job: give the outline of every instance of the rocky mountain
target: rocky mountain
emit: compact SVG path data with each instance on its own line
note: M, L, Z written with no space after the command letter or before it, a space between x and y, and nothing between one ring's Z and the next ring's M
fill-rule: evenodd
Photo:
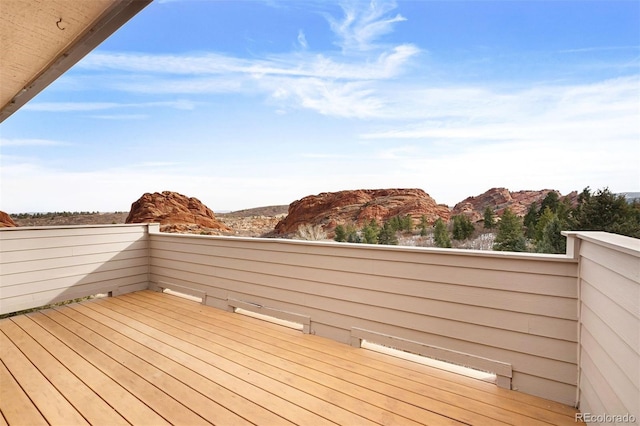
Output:
M190 198L175 192L147 193L134 203L129 214L125 213L57 214L38 215L26 218L16 215L12 218L0 212L0 226L26 226L71 225L159 222L162 231L244 236L252 237L265 236L292 236L301 224L320 225L329 235L338 224L353 224L359 228L373 218L381 223L392 217L411 215L416 225L423 214L431 225L438 218L448 221L452 215L465 214L475 221L482 221L485 207L490 206L499 217L508 206L518 215L523 216L533 201L539 204L551 191L561 195L557 190L546 189L535 191L518 191L512 192L505 188L493 188L480 195L468 197L451 208L438 203L421 189L385 189L330 192L307 196L286 206L268 206L214 215L212 211L195 198ZM568 198L572 206L577 204L577 192L573 192L561 198Z
M16 227L17 225L12 219L6 212L0 211L0 227Z
M220 234L232 232L232 230L215 218L213 211L197 199L192 197L188 197L178 193L164 190L162 193L146 193L139 199L132 204L131 209L124 223L160 223L162 232L202 232Z
M452 210L452 215L456 215L463 214L469 217L474 222L481 221L485 210L487 206L493 209L499 217L507 207L518 216L524 216L532 203L537 203L539 207L546 196L551 192L557 193L561 200L567 197L573 206L577 201L577 192L575 191L563 197L559 191L549 189L537 190L527 190L512 192L505 188L493 188L480 195L469 197L455 205Z
M287 216L275 225L274 234L278 236L290 235L296 232L299 227L307 224L320 226L326 231L331 232L338 224L353 224L359 227L373 219L381 223L395 216L403 216L409 215L413 218L414 223L418 223L423 215L427 218L428 223L433 224L439 217L447 221L450 216L450 210L447 206L438 204L427 193L420 189L378 189L376 190L354 190L322 193L305 197L290 204Z

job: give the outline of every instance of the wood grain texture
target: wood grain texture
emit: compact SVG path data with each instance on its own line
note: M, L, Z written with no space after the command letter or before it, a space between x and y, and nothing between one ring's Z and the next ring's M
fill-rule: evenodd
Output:
M347 345L256 319L212 308L178 297L147 290L116 297L78 303L0 321L0 376L4 388L13 390L11 399L1 399L0 408L8 424L20 424L11 413L13 403L25 405L25 413L52 423L79 424L86 420L93 424L104 424L106 416L97 421L98 411L111 408L110 414L135 424L168 422L173 423L237 425L258 424L380 424L384 425L411 424L449 425L456 424L510 424L525 425L572 424L575 411L569 407L419 364ZM98 398L91 403L80 401Z

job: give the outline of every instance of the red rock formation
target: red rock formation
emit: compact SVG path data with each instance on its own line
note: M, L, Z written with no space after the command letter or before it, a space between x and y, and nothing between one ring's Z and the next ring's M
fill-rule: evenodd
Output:
M0 211L0 227L16 227L17 225L12 219L6 212Z
M430 224L441 218L448 221L450 214L449 208L444 205L439 205L426 193L420 189L380 189L378 190L360 190L344 191L307 196L290 204L287 216L276 225L274 233L278 235L293 234L302 224L320 225L327 231L331 231L339 224L353 224L361 226L372 219L376 219L380 224L393 217L411 215L415 224L419 223L421 216L425 216Z
M131 209L125 223L160 223L162 232L197 232L205 229L228 232L232 230L216 219L213 212L196 198L190 198L178 193L164 190L162 193L146 193L139 199L132 204Z
M511 192L504 188L493 188L480 195L469 197L455 205L452 211L452 215L464 214L469 217L472 221L477 222L483 219L484 211L488 205L500 216L507 207L518 216L524 216L528 210L531 204L535 202L539 206L546 196L551 192L555 192L559 195L560 199L568 198L572 205L575 205L577 198L577 193L573 192L564 197L558 191L549 189L537 190L527 190Z

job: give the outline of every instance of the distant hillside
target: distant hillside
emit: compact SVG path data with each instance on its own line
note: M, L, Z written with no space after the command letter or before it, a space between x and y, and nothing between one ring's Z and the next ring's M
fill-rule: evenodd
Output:
M623 192L616 195L623 195L627 201L627 202L631 203L635 201L640 201L640 192Z
M271 217L281 215L286 215L288 211L289 205L275 205L271 206L259 207L241 210L225 213L215 213L219 216L224 217L239 217L262 216L266 216Z
M42 213L30 214L10 215L13 220L19 227L40 226L54 226L77 225L92 225L115 224L123 224L129 212L92 213L62 212L55 212L53 213Z

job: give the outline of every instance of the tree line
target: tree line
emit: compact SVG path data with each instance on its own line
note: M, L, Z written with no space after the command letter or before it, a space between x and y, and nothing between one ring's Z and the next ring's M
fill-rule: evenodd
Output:
M35 213L23 213L11 214L10 216L15 219L28 219L45 218L66 217L82 215L92 215L101 214L97 211L92 212L88 211L76 211L72 212L68 211L64 211L62 212L57 212Z
M640 239L640 203L636 200L630 204L623 195L616 195L607 188L592 191L588 186L579 194L576 207L571 206L566 198L561 201L557 193L551 191L539 205L532 203L522 220L509 210L505 211L498 226L494 250L509 251L532 251L542 253L566 253L566 238L561 235L562 231L603 231Z
M478 229L495 234L493 249L499 251L554 253L566 253L566 239L560 232L568 230L585 230L602 231L640 238L640 202L628 203L624 196L611 193L607 188L592 192L588 186L579 194L576 206L572 206L567 198L561 200L557 192L550 192L539 204L533 202L522 219L513 212L508 207L498 219L492 207L486 207L482 221L475 224L465 215L455 215L447 223L439 217L431 227L427 223L427 219L424 215L415 227L411 215L393 217L381 224L372 219L359 229L353 224L339 225L335 228L335 241L357 243L398 245L398 234L419 234L424 237L432 233L434 245L443 248L452 247L452 240L462 241L467 240L477 233Z

